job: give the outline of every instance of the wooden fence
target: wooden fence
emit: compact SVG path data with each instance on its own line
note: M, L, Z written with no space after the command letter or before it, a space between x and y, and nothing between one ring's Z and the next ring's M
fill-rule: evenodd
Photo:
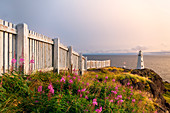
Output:
M11 68L12 67L16 69L18 69L20 62L19 62L21 58L24 59L24 63L23 67L25 73L29 73L30 70L43 70L47 71L50 70L54 70L58 72L62 70L67 70L71 71L74 70L80 73L81 75L86 69L87 71L87 58L78 53L73 50L72 46L67 47L60 43L60 42L59 38L52 39L46 36L37 33L28 29L28 25L26 24L17 24L17 25L10 23L6 21L0 20L0 76L2 72L3 73L8 72ZM14 59L18 60L15 64L11 62L13 58ZM35 60L33 64L29 64L31 60Z
M94 68L101 68L110 66L110 60L99 61L93 60L88 60L87 63L87 69Z

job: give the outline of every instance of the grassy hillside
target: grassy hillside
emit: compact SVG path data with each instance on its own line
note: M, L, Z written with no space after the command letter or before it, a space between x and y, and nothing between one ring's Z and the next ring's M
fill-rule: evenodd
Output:
M170 102L170 83L166 82L164 82L165 87L168 91L163 95L165 99L166 99L169 104Z
M74 74L64 73L58 74L51 72L44 73L42 72L36 72L35 74L27 75L10 73L12 74L4 74L4 76L0 78L1 82L0 87L0 112L4 113L9 112L22 112L45 113L51 112L61 113L65 112L70 113L79 113L83 112L88 113L94 112L99 113L99 112L106 113L130 113L134 112L143 113L153 113L158 111L156 106L160 106L156 101L156 99L151 97L147 91L150 91L149 83L153 83L150 79L136 75L132 74L129 72L124 72L124 70L120 68L111 67L99 70L93 69L90 70L82 76L77 75L74 71ZM139 90L133 87L133 82L146 84L144 90ZM134 81L130 81L122 85L121 80L125 80L125 79L129 78Z

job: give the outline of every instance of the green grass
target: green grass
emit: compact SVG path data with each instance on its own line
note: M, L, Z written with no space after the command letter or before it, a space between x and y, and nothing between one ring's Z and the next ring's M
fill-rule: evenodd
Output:
M157 111L154 107L154 100L148 98L145 91L139 91L132 88L131 85L127 86L127 85L123 86L119 83L119 79L129 78L133 78L138 81L142 81L145 82L149 81L148 79L127 73L121 75L121 69L119 74L112 74L106 69L102 72L89 72L81 76L77 75L76 73L72 74L64 73L58 74L51 72L47 72L45 73L41 72L37 72L33 74L29 75L17 74L6 74L3 76L3 80L0 76L0 80L2 80L2 86L0 86L0 112L4 113L9 112L25 112L48 113L52 112L63 113L61 112L74 113L72 112L79 113L84 112L89 113L93 113L91 112L97 113L96 110L102 108L102 113L110 113L114 112L119 113L124 113L139 112L137 113L147 112L151 113ZM49 88L50 83L54 90L54 95ZM42 86L42 91L38 92L39 86ZM93 105L95 99L96 99L97 105ZM116 91L117 94L115 94L111 91ZM115 78L115 82L111 81ZM60 80L64 79L65 82ZM74 82L70 83L70 81L71 80ZM86 97L87 95L88 99Z

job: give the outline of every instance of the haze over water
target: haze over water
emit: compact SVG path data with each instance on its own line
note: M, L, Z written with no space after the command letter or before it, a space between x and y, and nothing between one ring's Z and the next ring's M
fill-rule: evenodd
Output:
M161 76L161 78L165 81L169 81L170 83L170 55L144 55L144 64L145 68L148 68L153 70ZM110 59L111 61L111 66L120 67L126 66L126 68L135 69L137 65L137 57L138 59L137 55L86 55L89 61L90 60L106 60Z

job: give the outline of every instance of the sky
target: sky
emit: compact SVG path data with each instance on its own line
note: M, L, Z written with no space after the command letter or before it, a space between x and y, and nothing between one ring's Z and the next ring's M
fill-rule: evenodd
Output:
M72 45L75 51L85 53L123 53L136 52L140 50L147 52L170 52L170 0L0 0L0 19L17 24L21 23L25 23L28 25L29 29L52 38L60 38L61 43L67 46Z

